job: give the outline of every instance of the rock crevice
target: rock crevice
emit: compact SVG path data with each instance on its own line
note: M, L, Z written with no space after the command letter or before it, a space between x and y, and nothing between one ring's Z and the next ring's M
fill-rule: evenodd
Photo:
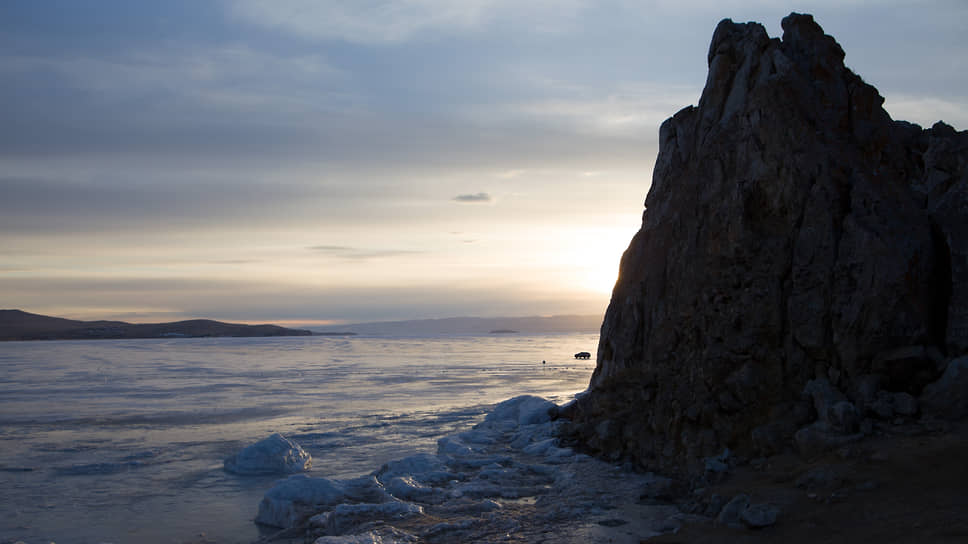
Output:
M707 58L710 71L698 105L684 108L661 125L659 152L641 226L622 258L619 277L602 326L597 365L588 393L569 410L575 436L588 448L609 457L631 459L644 467L682 473L701 472L702 459L727 447L748 455L786 447L797 430L818 419L805 387L819 378L842 395L873 374L887 390L917 395L942 374L948 361L968 352L968 134L939 123L928 129L889 118L879 92L843 65L844 49L808 15L793 14L783 19L783 39L770 38L760 24L723 21L716 27Z

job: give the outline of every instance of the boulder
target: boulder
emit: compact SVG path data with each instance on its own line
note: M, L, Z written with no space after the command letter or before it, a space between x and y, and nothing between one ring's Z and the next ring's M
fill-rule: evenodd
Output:
M867 374L857 377L852 383L848 395L860 412L865 413L873 402L876 400L878 393L883 387L885 380L883 376L876 374Z
M716 521L719 524L734 528L739 528L743 526L741 516L749 505L749 496L745 494L739 494L734 497L725 505L717 516Z
M684 492L685 487L682 482L669 478L649 473L641 491L640 499L651 499L659 501L671 501Z
M926 387L920 397L920 404L922 411L926 414L944 419L955 420L968 417L968 355L950 361L940 379Z
M895 416L894 407L894 399L892 395L885 391L879 391L872 402L868 403L868 412L874 417L881 420L890 420Z
M844 49L808 15L794 13L782 19L783 38L770 38L762 25L724 20L716 27L707 55L708 75L698 105L686 107L661 124L657 157L640 229L628 245L602 326L596 366L588 392L564 410L575 439L594 454L627 459L647 469L697 476L705 470L704 459L728 447L742 457L780 449L804 423L775 425L773 414L799 400L808 382L826 381L812 398L822 428L809 427L798 442L809 450L850 439L872 395L868 376L881 374L884 389L916 395L938 375L937 354L955 357L968 352L968 168L968 134L939 123L929 129L891 119L877 90L843 65ZM864 389L864 405L853 404L843 393Z
M894 412L903 416L913 416L917 414L918 410L918 400L908 393L904 392L892 394L892 403Z
M759 529L774 525L780 512L778 508L772 505L766 504L751 504L741 512L740 519L749 529Z
M824 423L836 431L849 433L855 431L860 421L859 415L854 405L848 401L846 396L832 386L826 378L819 378L808 382L804 389L804 395L812 399L819 421Z
M846 434L838 430L831 428L828 424L819 421L802 428L794 434L793 441L802 457L812 458L827 451L840 447L863 438L863 433Z
M891 391L902 391L919 392L926 384L935 380L938 376L938 365L935 358L940 356L936 350L930 350L922 346L905 346L880 353L875 356L872 363L872 370L877 373L886 377L887 389Z
M224 471L242 475L285 474L290 474L308 471L312 465L311 456L296 443L276 432L267 438L244 448L236 454L225 459L223 463Z

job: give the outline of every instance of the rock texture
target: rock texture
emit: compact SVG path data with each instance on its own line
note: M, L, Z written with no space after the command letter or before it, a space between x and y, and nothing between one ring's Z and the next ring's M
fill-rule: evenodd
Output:
M568 410L576 437L590 450L609 457L629 459L647 468L701 475L704 459L728 447L742 455L770 453L791 446L794 433L804 428L819 448L852 439L864 417L877 417L873 405L886 412L918 410L912 400L943 373L949 360L968 353L968 135L939 122L929 129L889 118L879 92L843 65L844 50L807 15L792 14L782 20L783 39L770 39L761 24L722 21L715 30L708 54L709 75L698 105L682 109L660 127L660 149L641 227L622 258L620 273L602 328L596 368L588 393Z

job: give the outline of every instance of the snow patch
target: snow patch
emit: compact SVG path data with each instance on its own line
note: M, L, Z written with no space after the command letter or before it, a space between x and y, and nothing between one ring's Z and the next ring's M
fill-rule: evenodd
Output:
M632 531L630 538L652 533L633 520L660 521L670 519L670 513L653 506L637 503L648 478L621 471L617 467L561 447L556 437L560 423L551 420L556 405L539 397L521 396L499 404L473 429L439 439L437 454L424 453L389 462L367 477L350 480L332 480L296 475L276 483L261 502L257 522L284 528L299 527L318 544L364 544L419 541L488 542L516 534L519 541L627 541L625 531ZM622 513L622 506L631 504L641 511Z

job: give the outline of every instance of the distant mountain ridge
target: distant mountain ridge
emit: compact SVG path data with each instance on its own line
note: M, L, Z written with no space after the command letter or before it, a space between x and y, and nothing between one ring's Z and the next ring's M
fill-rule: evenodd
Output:
M249 325L228 323L204 319L198 319L165 323L135 324L119 321L83 321L40 315L14 309L0 310L0 341L25 340L92 339L176 338L189 337L254 337L277 336L307 336L312 334L309 330L291 329L275 325Z
M313 327L319 333L330 333L336 331L372 335L420 336L430 334L494 334L498 331L511 331L522 334L599 332L602 321L602 315L564 315L560 316L501 317L484 318L476 317L457 317L434 319L379 322Z

